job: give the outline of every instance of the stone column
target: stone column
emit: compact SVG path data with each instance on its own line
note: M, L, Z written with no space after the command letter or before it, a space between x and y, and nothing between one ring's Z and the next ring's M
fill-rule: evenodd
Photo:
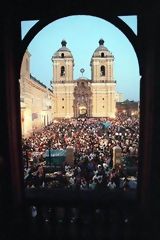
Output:
M117 165L121 164L122 150L119 146L115 146L114 148L113 146L113 159L112 157L113 163L113 167L114 169Z

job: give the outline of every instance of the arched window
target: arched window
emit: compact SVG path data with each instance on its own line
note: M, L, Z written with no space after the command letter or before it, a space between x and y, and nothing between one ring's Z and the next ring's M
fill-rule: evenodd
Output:
M63 54L62 52L61 57L64 58L64 53Z
M101 56L102 57L104 57L104 53L102 51Z
M65 76L65 67L63 65L61 68L61 76Z
M101 76L105 76L105 66L102 65L100 69L100 74Z

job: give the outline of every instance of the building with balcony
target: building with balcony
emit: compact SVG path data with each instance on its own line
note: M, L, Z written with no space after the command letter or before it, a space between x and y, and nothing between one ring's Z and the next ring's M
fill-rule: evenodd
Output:
M48 88L42 83L30 74L30 60L31 54L27 51L26 51L23 58L21 67L20 84L20 92L21 114L21 118L22 136L25 137L29 136L32 132L36 131L49 124L53 121L53 94L52 90Z
M117 113L122 113L127 116L139 116L139 102L137 101L129 101L128 99L122 102L117 102L116 105Z

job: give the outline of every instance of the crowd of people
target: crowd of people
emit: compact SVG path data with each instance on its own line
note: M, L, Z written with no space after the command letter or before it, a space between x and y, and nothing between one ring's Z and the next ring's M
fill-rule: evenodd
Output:
M133 176L128 176L126 171L124 169L123 161L119 164L113 166L113 147L117 146L121 148L121 157L122 161L126 157L133 157L138 156L139 130L139 121L138 117L119 114L115 119L103 118L87 118L55 120L54 122L38 132L34 132L30 137L23 139L23 149L25 188L36 188L40 187L55 188L62 188L76 190L111 190L119 188L126 190L130 188L129 179L133 178ZM65 161L64 163L58 171L54 171L47 174L46 162L44 154L47 149L65 149L69 146L74 148L74 161L72 165ZM107 123L109 123L107 127L102 123Z

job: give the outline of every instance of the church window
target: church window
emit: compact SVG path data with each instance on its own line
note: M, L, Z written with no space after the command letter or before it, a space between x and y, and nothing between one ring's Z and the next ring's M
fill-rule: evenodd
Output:
M61 68L61 76L65 76L65 67L63 65Z
M100 69L100 72L101 76L105 76L105 66L103 64Z
M62 109L64 109L64 106L62 106Z
M64 58L64 53L63 54L62 52L61 57Z
M101 56L102 57L104 57L104 53L102 51Z

